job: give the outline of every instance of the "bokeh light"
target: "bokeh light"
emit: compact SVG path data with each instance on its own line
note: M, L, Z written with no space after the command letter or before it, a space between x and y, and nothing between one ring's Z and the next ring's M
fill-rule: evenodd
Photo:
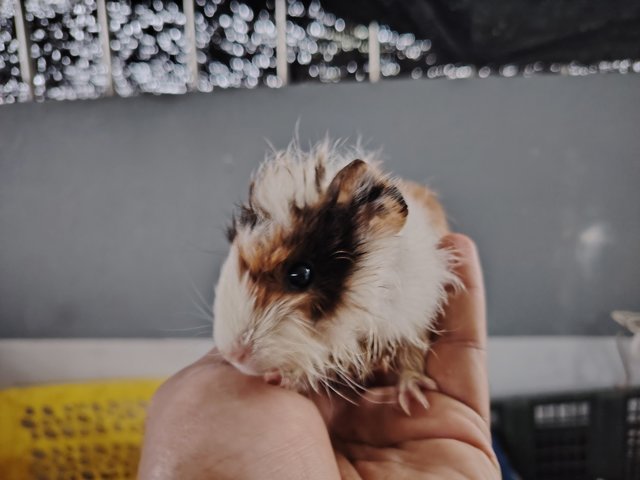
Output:
M218 0L195 0L195 19L197 58L200 74L198 88L202 91L210 91L216 88L242 87L251 88L261 85L277 88L281 83L276 74L276 48L277 36L275 20L275 7L273 3L260 1L246 2Z
M109 20L110 44L112 59L112 72L115 91L122 96L129 96L140 92L157 94L166 93L176 94L185 93L190 79L187 64L188 47L185 32L186 17L177 2L156 0L134 1L107 1L107 11Z
M0 1L0 104L9 103L13 103L16 101L26 101L28 98L28 87L22 80L19 62L18 42L14 26L14 3L10 1Z
M332 83L347 79L361 81L368 79L368 26L355 24L324 10L320 2L314 1L307 5L298 0L289 0L287 7L287 61L290 66L290 76L293 81L303 81L314 80L327 83Z
M436 54L431 52L431 48L432 44L430 39L416 39L412 33L399 33L382 24L379 29L378 38L380 45L380 68L382 77L409 76L415 79L420 78L429 66L437 63L437 58Z
M99 42L95 0L25 0L24 5L26 26L29 32L30 52L34 67L33 84L33 91L35 99L52 99L61 100L99 97L104 91L107 84L106 70L102 62L102 54Z
M108 94L112 83L116 94L124 97L142 93L165 94L182 94L193 88L205 92L220 88L281 87L285 81L276 73L278 32L275 17L275 0L194 0L193 27L187 28L190 20L183 10L183 2L172 0L106 0L108 37L100 31L97 0L22 0L33 74L32 83L34 100L95 98ZM640 61L636 59L603 60L592 64L570 63L487 64L471 65L442 62L433 39L416 37L413 33L395 31L381 19L377 29L336 15L317 0L286 0L286 60L290 83L313 81L330 83L369 80L369 41L377 42L379 51L379 72L381 80L404 76L413 79L512 77L545 74L580 76L604 73L640 73ZM21 76L19 43L15 26L14 0L0 0L0 104L29 100L29 79ZM109 65L101 50L108 43L111 57ZM195 31L195 45L191 43L189 31ZM377 37L370 40L370 30Z

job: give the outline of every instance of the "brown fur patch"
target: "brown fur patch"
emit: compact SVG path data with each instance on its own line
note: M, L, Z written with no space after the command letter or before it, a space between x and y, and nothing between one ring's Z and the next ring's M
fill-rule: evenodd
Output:
M408 214L407 206L399 189L395 186L393 181L383 174L375 167L358 159L350 163L339 172L330 184L328 194L334 197L337 204L355 203L357 208L355 212L359 222L369 227L369 231L374 235L394 234L400 231L404 225Z
M399 186L403 194L416 200L423 204L429 213L431 222L439 235L443 236L450 232L446 214L444 209L437 196L434 192L427 187L414 182L403 180Z
M403 227L406 221L408 214L408 207L397 187L389 183L384 188L383 192L375 205L375 212L370 215L369 226L374 235L392 235L398 233Z
M253 242L249 245L238 245L239 255L245 268L251 277L257 279L262 273L276 270L288 258L291 253L291 249L287 247L287 235L285 231L282 227L277 227L269 236L269 238L262 238Z
M241 274L248 273L256 308L263 309L284 297L288 293L282 288L283 266L291 254L291 250L287 245L285 231L281 228L277 228L268 239L262 239L249 245L238 245L239 266Z
M368 182L372 180L371 172L367 164L362 160L356 159L339 171L334 178L331 183L328 190L328 195L334 198L338 204L343 204L352 201L357 190L364 182Z

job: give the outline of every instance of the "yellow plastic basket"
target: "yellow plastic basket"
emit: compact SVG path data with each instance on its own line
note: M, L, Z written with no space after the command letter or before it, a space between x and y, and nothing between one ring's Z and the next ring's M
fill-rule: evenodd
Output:
M155 379L144 379L16 388L0 391L0 480L52 480L135 479L140 452L146 408L149 400L162 381Z

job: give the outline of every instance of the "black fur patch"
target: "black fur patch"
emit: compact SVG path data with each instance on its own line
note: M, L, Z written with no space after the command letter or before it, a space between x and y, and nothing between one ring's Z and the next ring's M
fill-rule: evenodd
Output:
M315 182L316 190L321 193L322 187L322 183L324 179L326 172L325 166L323 164L319 163L315 166Z
M251 229L257 224L258 220L258 216L256 212L252 208L245 205L241 205L240 212L238 219L238 224L242 227L247 227Z
M310 310L312 319L316 321L335 312L341 303L348 280L358 266L359 258L365 253L366 243L363 236L371 233L366 231L371 218L378 215L385 217L390 207L406 218L408 209L403 197L398 188L387 180L381 180L372 176L363 178L363 183L352 185L357 189L350 201L338 203L339 190L319 206L302 208L292 207L291 212L295 219L293 231L287 240L292 253L282 271L287 272L289 267L297 263L308 263L313 267L314 281L307 291L310 296Z
M310 310L312 319L316 321L333 313L341 302L347 280L357 266L357 262L363 251L357 235L357 205L353 203L341 207L328 202L319 207L299 209L295 211L296 220L293 234L286 239L292 253L282 271L287 272L291 265L302 262L310 264L313 268L314 280L307 292L310 296Z
M225 233L227 239L229 243L232 243L235 239L237 235L237 224L235 216L232 216L231 222L227 227Z
M400 206L399 212L401 215L406 217L408 214L408 206L405 201L403 196L399 189L393 185L385 185L381 196L385 196L391 199Z
M253 228L258 222L259 218L254 209L246 205L241 205L239 208L239 213L233 214L231 223L226 230L226 237L229 242L233 242L233 241L237 235L238 228Z

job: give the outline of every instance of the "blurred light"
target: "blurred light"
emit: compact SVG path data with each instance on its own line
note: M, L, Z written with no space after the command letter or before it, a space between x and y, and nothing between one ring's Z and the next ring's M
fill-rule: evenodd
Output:
M28 86L21 80L18 52L18 42L14 28L14 3L11 1L0 1L0 104L6 104L28 100Z
M508 78L512 77L518 74L518 67L514 65L505 65L500 68L500 75L501 75Z
M154 0L132 2L107 1L112 55L112 71L114 87L117 93L122 96L129 96L141 92L160 94L165 93L174 94L186 92L189 79L189 70L187 64L187 40L184 33L185 17L177 3Z
M196 5L195 16L196 44L200 53L199 60L200 68L199 87L200 91L211 91L215 88L253 88L262 84L275 88L281 84L275 74L276 60L275 56L276 44L276 31L273 7L266 7L256 10L245 3L237 1L199 0Z
M296 81L315 80L327 83L333 83L348 79L361 81L367 77L365 69L368 61L368 28L363 25L357 25L324 10L320 3L316 1L310 3L308 7L298 0L288 0L288 12L294 12L287 23L287 43L288 51L287 60L290 65L291 75Z
M156 0L109 0L107 5L114 88L120 96L129 96L140 92L161 93L186 93L191 74L187 65L189 47L185 33L186 18L181 9L183 2ZM93 98L104 95L107 85L107 69L102 62L95 0L23 0L34 69L33 83L35 100ZM276 74L276 30L273 1L257 2L233 0L195 0L196 59L199 69L197 83L199 90L209 93L216 88L253 88L262 85L275 89L283 84ZM368 79L369 30L367 25L357 24L326 10L320 1L287 0L287 19L286 26L287 58L294 81L312 80L331 83L346 80L364 81ZM450 63L443 64L431 40L418 38L412 33L395 31L380 23L377 36L380 48L380 73L385 78L404 76L414 79L429 78L464 79L474 77L485 78L495 75L510 78L520 75L530 77L541 73L580 76L605 73L640 73L640 59L616 59L589 64L574 61L566 63L493 64L480 66ZM21 80L17 38L14 29L14 1L0 0L0 104L28 100L28 86Z
M30 32L31 54L35 68L33 81L34 85L34 98L39 99L53 99L58 100L92 98L98 97L105 92L107 80L105 69L99 68L102 58L98 35L98 24L96 20L96 0L73 1L69 0L24 0L25 21Z
M478 72L478 76L481 78L486 78L491 74L491 70L490 67L486 66L484 66L480 68Z

